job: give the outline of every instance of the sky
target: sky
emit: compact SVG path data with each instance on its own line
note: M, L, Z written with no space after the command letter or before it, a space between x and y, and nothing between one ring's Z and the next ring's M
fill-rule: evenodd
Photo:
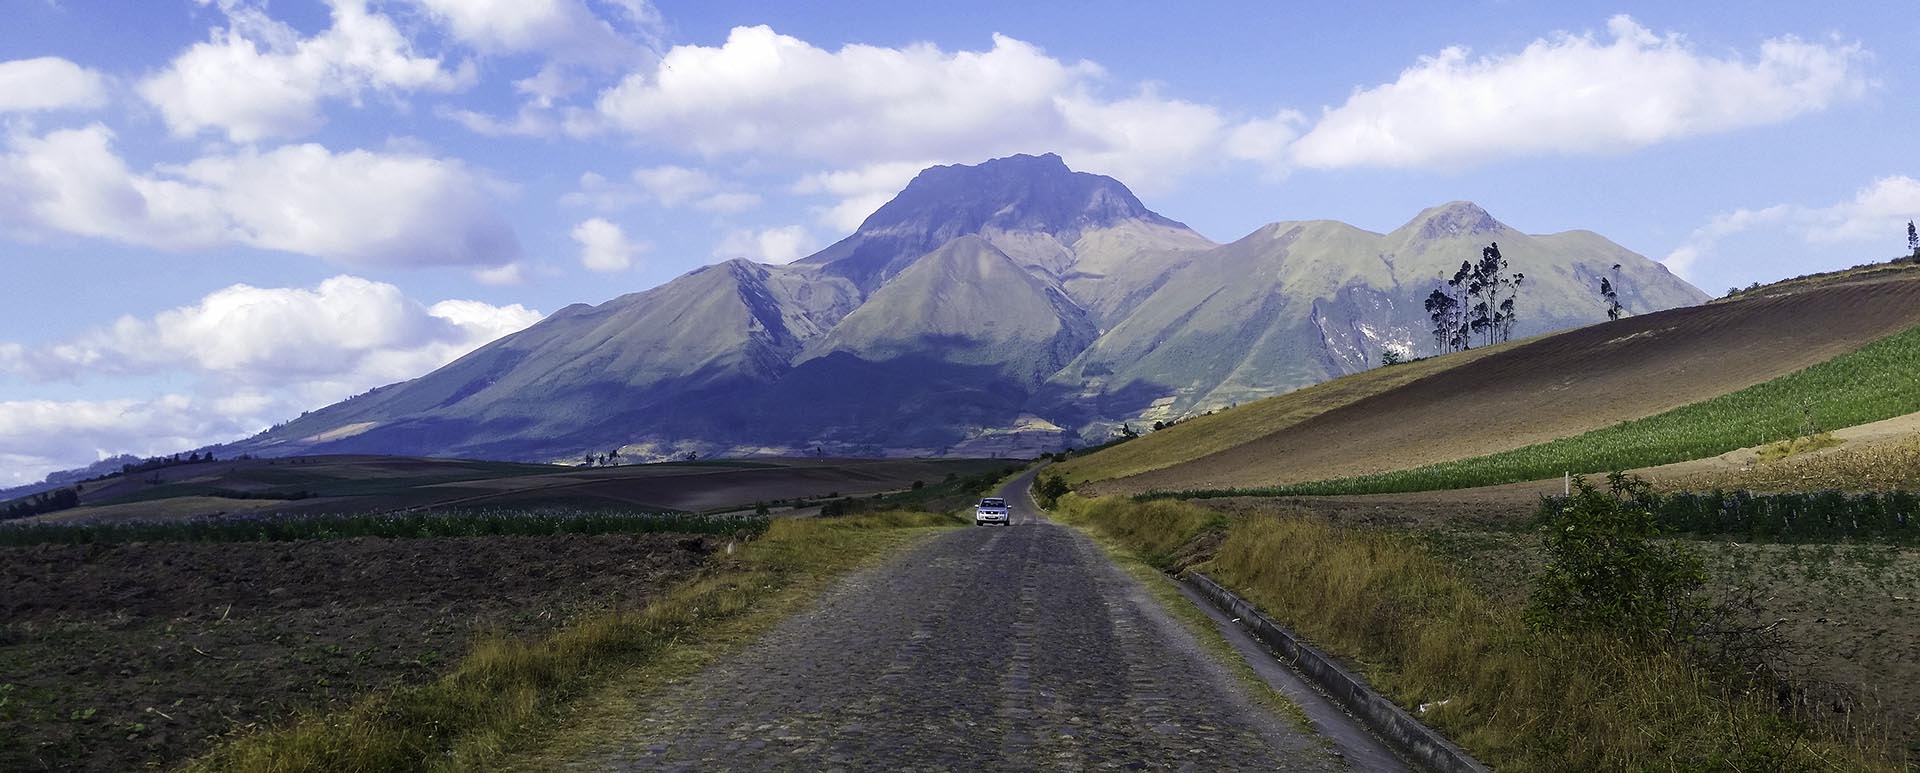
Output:
M1275 221L1330 218L1384 233L1437 203L1470 199L1523 232L1589 229L1661 262L1709 293L1903 254L1908 220L1920 216L1920 62L1910 55L1920 27L1912 2L1606 3L1493 0L1452 3L966 3L565 0L0 0L0 362L0 487L122 453L153 456L234 439L373 387L417 376L574 302L601 303L728 257L785 263L842 238L925 166L1056 151L1073 168L1117 177L1154 209L1224 243Z

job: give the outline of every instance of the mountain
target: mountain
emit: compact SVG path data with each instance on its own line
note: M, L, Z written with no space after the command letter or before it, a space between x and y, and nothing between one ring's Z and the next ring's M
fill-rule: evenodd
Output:
M596 306L574 305L418 379L383 387L228 446L227 453L382 453L563 461L618 448L630 460L682 454L1013 455L1100 439L1118 422L1169 418L1291 389L1373 366L1384 347L1417 356L1433 350L1421 301L1446 275L1492 240L1528 278L1521 296L1519 336L1586 324L1604 318L1595 288L1601 275L1616 278L1624 305L1635 313L1701 302L1706 296L1654 263L1589 232L1527 236L1465 201L1430 209L1392 233L1380 234L1329 221L1275 222L1231 244L1216 245L1185 226L1155 213L1113 178L1069 170L1058 156L1048 154L926 169L847 238L788 266L729 260Z

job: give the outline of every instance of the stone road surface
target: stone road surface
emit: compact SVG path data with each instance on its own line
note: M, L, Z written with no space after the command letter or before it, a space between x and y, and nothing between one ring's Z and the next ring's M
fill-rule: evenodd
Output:
M760 641L668 691L613 749L573 766L593 770L1329 770L1343 767L1319 738L1257 705L1243 685L1090 540L1068 528L1039 520L1021 479L1005 492L1016 510L1014 527L967 529L941 535L886 564L851 576L810 610L789 619Z

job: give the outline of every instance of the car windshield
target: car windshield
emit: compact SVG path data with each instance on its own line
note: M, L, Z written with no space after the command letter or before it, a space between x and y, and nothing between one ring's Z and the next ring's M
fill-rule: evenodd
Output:
M987 498L982 500L980 506L987 507L1001 507L1005 505L1004 500L999 498Z

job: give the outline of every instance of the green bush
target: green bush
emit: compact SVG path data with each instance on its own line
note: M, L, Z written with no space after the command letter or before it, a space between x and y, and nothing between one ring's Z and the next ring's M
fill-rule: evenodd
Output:
M1634 641L1678 642L1691 637L1705 608L1693 595L1706 580L1700 557L1687 547L1655 541L1661 530L1648 484L1642 479L1616 472L1609 475L1607 491L1601 491L1583 478L1573 479L1574 493L1554 506L1542 527L1546 566L1535 579L1526 618L1535 630L1610 633Z

